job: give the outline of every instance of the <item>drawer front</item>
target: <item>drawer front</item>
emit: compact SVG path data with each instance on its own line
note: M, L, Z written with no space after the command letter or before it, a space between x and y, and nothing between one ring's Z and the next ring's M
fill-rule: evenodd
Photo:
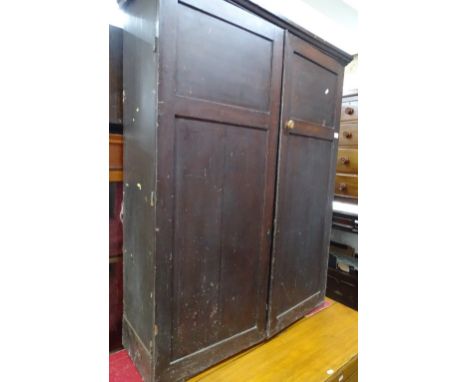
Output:
M341 196L345 197L358 198L358 175L350 175L340 174L336 175L335 184L335 194Z
M336 169L336 173L341 173L358 174L358 149L340 148L338 150Z
M356 120L358 120L358 102L359 101L356 100L352 101L345 101L342 103L341 114L341 121Z
M340 132L339 139L339 146L349 146L358 147L358 126L357 121L353 122L341 122Z
M358 372L356 369L355 373L353 373L348 379L347 378L345 382L358 382Z
M118 134L109 134L109 182L123 182L123 136Z
M109 134L109 170L121 170L123 167L123 139L122 135L114 134Z
M358 355L356 354L353 358L348 361L343 367L333 372L332 376L326 379L326 382L340 382L357 381L358 363Z

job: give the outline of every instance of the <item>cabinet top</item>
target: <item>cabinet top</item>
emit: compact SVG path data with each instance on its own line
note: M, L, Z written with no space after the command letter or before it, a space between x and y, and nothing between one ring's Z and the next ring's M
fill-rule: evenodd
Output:
M283 15L273 11L270 7L259 5L257 0L223 0L240 7L260 16L274 24L286 30L310 43L345 66L353 59L353 56L340 49L302 27L293 22ZM134 0L116 0L120 7L124 7Z

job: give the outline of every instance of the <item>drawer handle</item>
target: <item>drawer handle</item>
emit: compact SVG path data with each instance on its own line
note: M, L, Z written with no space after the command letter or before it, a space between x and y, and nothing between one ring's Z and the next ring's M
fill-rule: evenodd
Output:
M340 160L343 165L346 165L350 163L350 161L349 157L341 157Z
M290 130L294 129L295 125L294 120L290 119L291 120L288 120L286 124L286 128Z
M340 183L339 186L339 191L345 191L347 190L347 186L346 183Z
M354 108L350 107L346 107L345 110L345 114L349 115L353 115L354 113Z
M343 134L344 137L348 139L352 138L352 133L349 131L344 131Z

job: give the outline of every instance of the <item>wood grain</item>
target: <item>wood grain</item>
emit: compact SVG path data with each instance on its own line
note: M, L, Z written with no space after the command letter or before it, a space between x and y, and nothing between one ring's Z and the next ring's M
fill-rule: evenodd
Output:
M338 381L342 373L344 382L357 371L358 345L358 312L333 301L333 305L310 317L302 319L283 332L267 342L226 361L192 378L188 382L275 382ZM335 372L331 375L327 374L328 369Z
M123 136L118 134L109 134L109 170L123 170Z
M109 134L109 182L119 182L123 181L123 136L118 134Z
M121 170L110 170L109 173L109 182L122 182L123 180L123 171Z
M358 372L357 370L345 381L348 382L358 382Z

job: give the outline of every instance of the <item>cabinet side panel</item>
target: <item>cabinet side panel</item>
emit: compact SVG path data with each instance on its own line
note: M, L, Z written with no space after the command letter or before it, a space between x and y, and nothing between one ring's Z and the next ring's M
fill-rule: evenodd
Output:
M138 341L138 348L142 349L147 355L152 354L153 342L154 303L155 207L156 135L157 111L157 56L155 52L156 21L157 15L157 2L153 0L131 1L125 9L126 15L123 42L123 69L124 139L124 246L124 318L132 335L124 337L124 341ZM135 348L134 343L126 343L125 346L130 349ZM149 370L151 365L144 365L143 369ZM130 354L135 358L139 356Z

